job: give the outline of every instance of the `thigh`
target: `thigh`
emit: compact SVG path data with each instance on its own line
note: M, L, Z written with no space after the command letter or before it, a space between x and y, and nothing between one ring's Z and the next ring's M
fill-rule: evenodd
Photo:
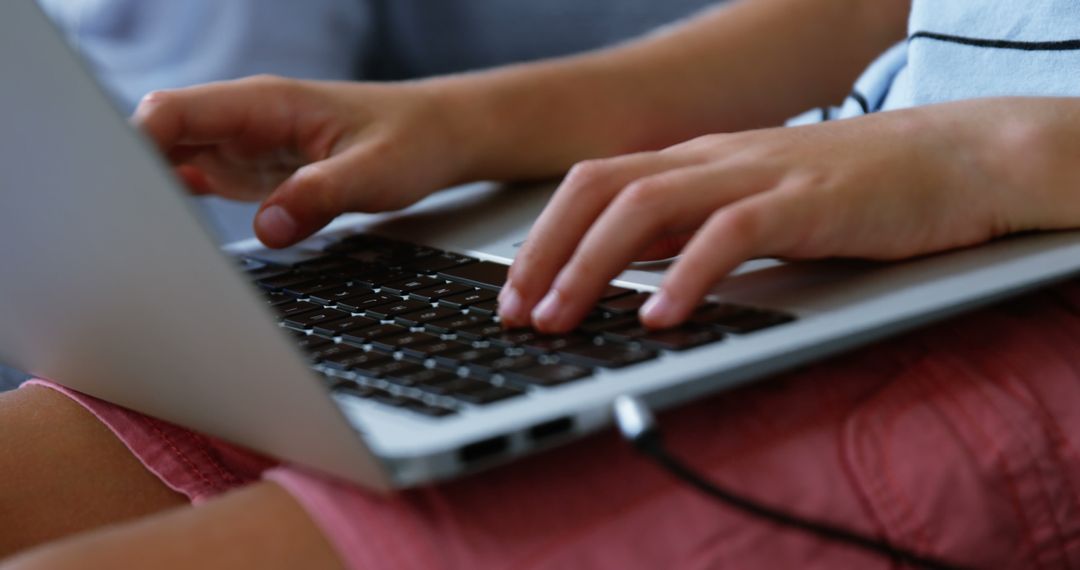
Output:
M342 567L332 549L302 509L284 490L272 483L257 483L195 507L185 506L136 521L81 535L32 551L19 558L0 565L0 570L45 570L134 568L223 570L235 568L337 570Z
M67 397L47 388L32 386L0 395L0 529L0 559L36 545L105 525L141 517L186 503L186 499L170 490L142 466L118 439L90 413Z

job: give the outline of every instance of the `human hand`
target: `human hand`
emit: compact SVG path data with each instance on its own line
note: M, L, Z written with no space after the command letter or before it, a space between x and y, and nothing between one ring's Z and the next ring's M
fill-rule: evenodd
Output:
M509 274L509 283L500 297L501 317L510 327L531 324L542 331L556 333L570 331L588 313L607 284L646 250L655 256L665 243L687 244L640 315L645 325L660 329L678 324L690 315L710 288L744 260L768 256L795 259L845 257L891 260L975 244L1012 231L1080 226L1080 201L1069 195L1080 183L1080 171L1072 162L1079 149L1076 125L1080 124L1080 105L1072 99L988 99L887 113L805 127L706 136L664 150L582 163L573 168L530 233Z
M286 247L311 235L345 211L372 212L405 208L433 191L459 182L468 175L467 135L459 126L462 113L429 82L382 84L310 82L263 76L150 94L142 101L134 116L135 123L148 133L194 193L218 195L235 200L263 201L255 222L256 235L270 247Z

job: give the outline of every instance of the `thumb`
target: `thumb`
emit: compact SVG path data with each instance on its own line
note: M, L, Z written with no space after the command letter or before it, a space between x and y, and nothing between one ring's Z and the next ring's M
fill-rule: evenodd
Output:
M383 190L386 186L378 181L376 174L378 170L364 160L362 155L342 154L300 168L281 184L263 203L255 218L254 229L257 236L264 244L272 248L282 248L290 246L314 234L346 211L372 211L369 203L373 201L369 188Z

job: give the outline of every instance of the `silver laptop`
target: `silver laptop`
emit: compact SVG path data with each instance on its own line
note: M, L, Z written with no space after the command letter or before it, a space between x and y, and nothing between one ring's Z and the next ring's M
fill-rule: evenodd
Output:
M128 126L32 0L7 0L0 10L0 361L121 405L376 489L408 487L459 476L606 429L612 421L611 404L620 395L636 395L655 408L671 407L1067 276L1080 270L1080 234L1064 233L1025 236L955 253L890 265L849 262L787 264L766 260L749 263L720 285L691 325L673 332L647 333L633 318L642 299L659 284L664 266L636 267L621 276L580 331L557 339L499 328L493 300L508 265L552 188L479 185L447 190L400 214L343 217L322 234L290 251L269 252L250 242L219 248L195 213L192 203L148 143Z

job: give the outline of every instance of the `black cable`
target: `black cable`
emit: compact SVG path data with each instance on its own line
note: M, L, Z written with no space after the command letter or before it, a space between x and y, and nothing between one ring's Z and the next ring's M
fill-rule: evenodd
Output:
M922 555L895 545L883 539L878 539L824 522L812 520L765 505L718 486L703 477L668 452L664 446L662 436L651 414L642 402L634 398L620 397L615 403L615 415L621 431L637 450L658 463L676 477L692 486L704 494L750 515L779 525L815 535L826 540L843 543L890 559L898 563L930 570L959 570L965 568L945 561Z

